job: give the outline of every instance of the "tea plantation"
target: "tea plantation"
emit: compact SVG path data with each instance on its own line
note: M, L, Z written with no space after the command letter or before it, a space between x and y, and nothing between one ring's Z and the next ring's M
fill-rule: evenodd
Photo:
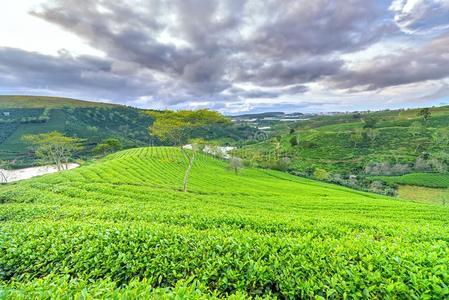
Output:
M0 299L30 299L63 298L92 299L199 298L203 299L227 297L238 299L259 296L265 298L392 299L449 298L449 209L443 206L413 203L360 192L296 177L280 172L257 169L245 169L238 176L228 169L226 162L200 155L192 171L189 193L180 192L185 162L179 150L172 148L140 148L120 152L81 168L0 187Z
M412 173L399 176L376 176L371 178L383 181L392 184L406 185L419 186L434 188L449 188L449 174L429 173Z

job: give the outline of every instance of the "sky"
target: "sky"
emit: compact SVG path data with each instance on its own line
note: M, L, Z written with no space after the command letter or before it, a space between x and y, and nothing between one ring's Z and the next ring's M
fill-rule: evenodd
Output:
M374 110L389 108L418 107L449 104L449 0L207 0L83 0L16 0L3 2L0 14L0 94L63 96L88 100L119 103L142 108L163 109L188 109L209 108L229 114L266 111L311 112Z

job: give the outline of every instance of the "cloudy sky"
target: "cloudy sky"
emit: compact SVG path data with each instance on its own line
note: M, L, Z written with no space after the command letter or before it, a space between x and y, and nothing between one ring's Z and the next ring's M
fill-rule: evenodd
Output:
M147 108L210 108L229 113L256 111L305 111L309 112L391 108L449 104L449 0L206 0L52 0L16 0L3 2L0 14L0 94L53 95L118 103Z

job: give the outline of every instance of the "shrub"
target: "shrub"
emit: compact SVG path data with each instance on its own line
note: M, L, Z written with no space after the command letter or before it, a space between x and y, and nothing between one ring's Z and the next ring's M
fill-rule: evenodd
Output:
M329 174L326 170L318 168L316 168L313 174L316 179L321 180L328 180L330 175Z
M299 144L299 140L297 136L292 136L289 141L291 146L297 146Z

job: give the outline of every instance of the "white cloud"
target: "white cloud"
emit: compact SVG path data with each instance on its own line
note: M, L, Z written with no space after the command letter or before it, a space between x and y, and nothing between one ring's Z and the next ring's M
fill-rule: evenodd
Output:
M183 108L206 107L227 112L250 110L288 110L317 111L370 109L410 104L427 99L448 98L448 51L449 35L444 31L449 28L449 0L340 0L275 0L262 1L220 0L140 0L118 1L92 0L79 1L67 0L4 0L0 14L0 93L47 94L105 100L152 108ZM364 85L374 87L368 90L359 87ZM348 84L334 85L342 80Z
M47 2L44 0L15 0L13 1L2 1L0 13L0 47L7 47L18 48L29 51L37 52L50 55L57 55L60 49L65 49L71 53L76 55L85 54L98 55L103 56L103 52L88 46L81 38L62 29L37 17L30 15L29 12L37 7L41 4Z
M395 14L394 19L399 28L406 33L426 33L426 34L445 30L449 28L449 0L394 0L389 9Z

